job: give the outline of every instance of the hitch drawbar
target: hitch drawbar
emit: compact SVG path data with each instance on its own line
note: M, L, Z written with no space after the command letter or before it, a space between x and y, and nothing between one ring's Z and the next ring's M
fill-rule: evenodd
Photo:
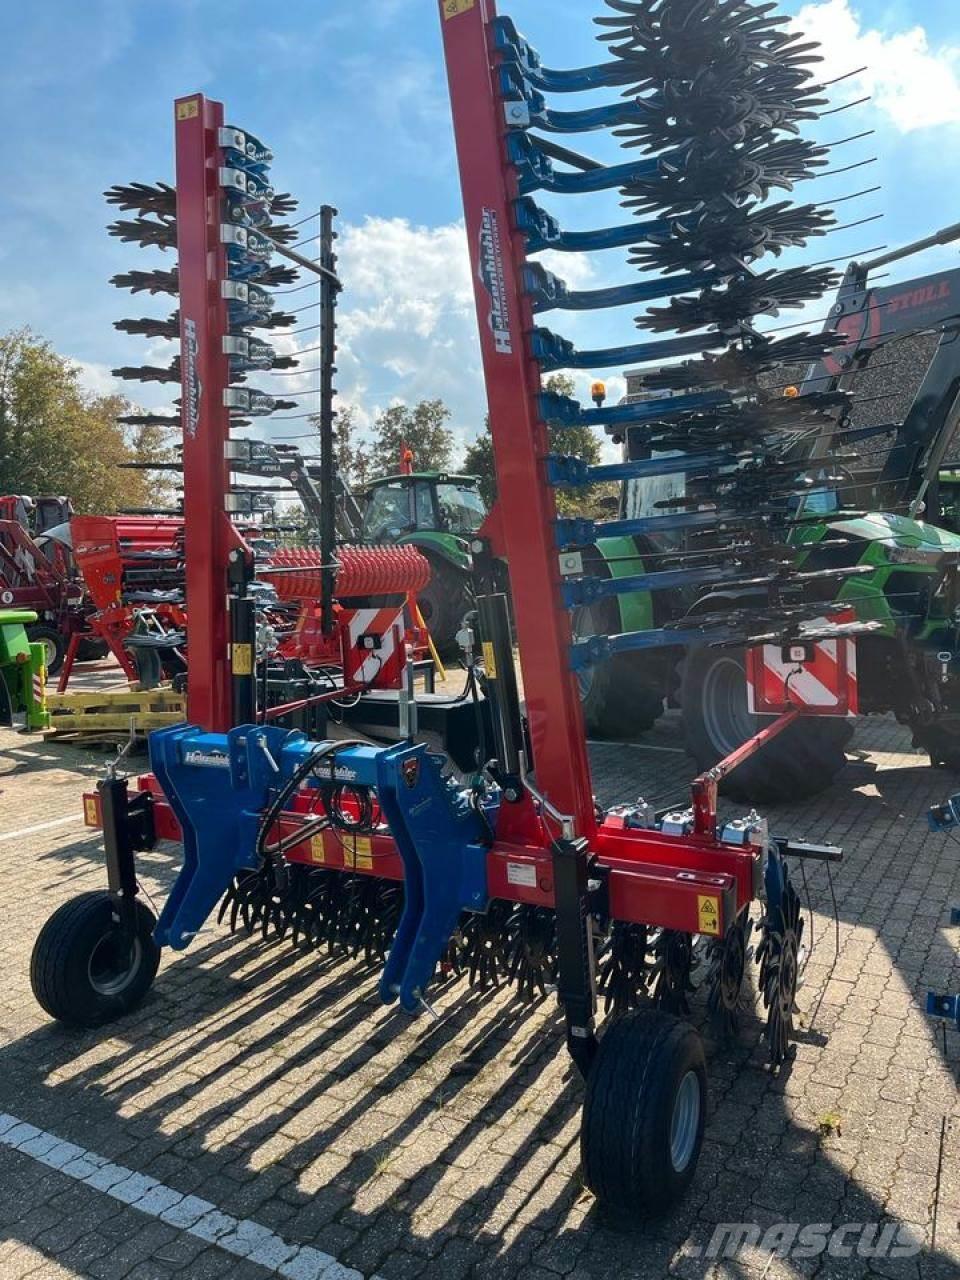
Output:
M256 869L263 858L276 857L278 874L283 874L283 853L330 826L329 812L355 808L341 829L345 842L372 835L372 802L389 828L403 865L405 890L403 913L381 978L381 997L413 1013L425 1008L428 985L464 911L484 912L488 905L484 816L441 775L440 761L421 744L380 747L357 743L312 742L301 734L271 727L243 726L223 736L180 725L150 737L151 766L183 830L184 864L159 919L157 942L181 951L191 942L238 875ZM271 830L280 814L303 803L304 793L334 792L337 798L323 807L324 816L305 810L302 838L290 837L271 847Z

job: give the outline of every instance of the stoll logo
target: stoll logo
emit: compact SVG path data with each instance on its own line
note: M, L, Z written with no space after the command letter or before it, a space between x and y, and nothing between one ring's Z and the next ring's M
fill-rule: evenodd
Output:
M198 353L197 324L191 319L185 317L183 329L184 339L183 343L184 395L184 424L187 435L192 439L196 437L199 420L201 385L197 371Z
M229 769L230 761L228 754L215 750L205 751L197 749L188 749L184 754L184 763L192 766L208 768Z
M496 211L484 208L482 214L479 241L479 277L490 299L491 307L490 322L497 354L513 355L510 312L505 293L505 281L502 244L499 224Z

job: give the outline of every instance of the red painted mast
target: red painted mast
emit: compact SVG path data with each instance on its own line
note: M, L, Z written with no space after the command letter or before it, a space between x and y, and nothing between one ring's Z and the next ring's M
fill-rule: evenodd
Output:
M229 411L223 401L223 389L229 385L229 367L222 340L229 333L226 301L221 296L221 281L227 277L225 251L221 241L222 203L219 170L223 162L218 133L224 121L223 105L193 94L175 102L177 215L180 287L184 493L189 670L188 691L188 721L211 731L225 731L231 726L231 673L229 659L229 617L226 603L228 556L233 534L224 503L230 480L224 451L229 431Z
M573 817L577 834L591 837L595 820L585 729L576 679L570 669L571 621L562 601L558 551L553 528L557 513L553 489L547 484L545 459L549 451L548 432L537 407L541 384L539 364L528 353L526 336L533 327L533 310L520 285L525 241L514 225L513 203L519 194L517 181L506 154L505 121L493 78L495 54L490 43L490 22L497 16L495 0L439 0L439 5L472 266L498 484L499 506L509 567L538 788L558 810Z

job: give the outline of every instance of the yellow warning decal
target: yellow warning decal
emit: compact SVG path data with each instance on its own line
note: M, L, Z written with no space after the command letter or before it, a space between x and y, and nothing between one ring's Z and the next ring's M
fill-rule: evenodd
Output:
M176 103L176 120L181 121L197 118L199 115L199 98L194 98Z
M325 862L325 846L322 834L312 837L310 844L311 858L312 862L321 864Z
M485 674L489 679L496 680L498 676L495 652L493 643L485 641L482 644L482 650Z
M445 19L449 19L464 13L474 8L475 4L475 0L443 0L443 15Z
M720 907L719 900L715 897L698 895L698 912L699 932L705 935L720 936Z
M84 821L86 826L91 827L99 827L99 821L98 808L95 798L89 797L84 800Z
M373 869L373 857L372 842L370 838L357 836L354 841L353 853L354 857L353 864L356 869L369 871Z
M232 648L232 671L234 676L250 676L253 671L253 648L251 644L234 644Z

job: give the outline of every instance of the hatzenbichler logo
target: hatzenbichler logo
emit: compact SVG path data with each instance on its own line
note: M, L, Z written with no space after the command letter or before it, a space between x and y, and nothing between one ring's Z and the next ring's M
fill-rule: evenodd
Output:
M196 437L199 419L201 386L197 371L198 353L197 324L187 317L184 321L183 361L184 377L184 424L187 435L192 439Z
M502 243L498 218L495 210L483 209L479 242L479 276L490 298L491 305L490 324L497 352L506 355L513 355L510 312L506 298Z

